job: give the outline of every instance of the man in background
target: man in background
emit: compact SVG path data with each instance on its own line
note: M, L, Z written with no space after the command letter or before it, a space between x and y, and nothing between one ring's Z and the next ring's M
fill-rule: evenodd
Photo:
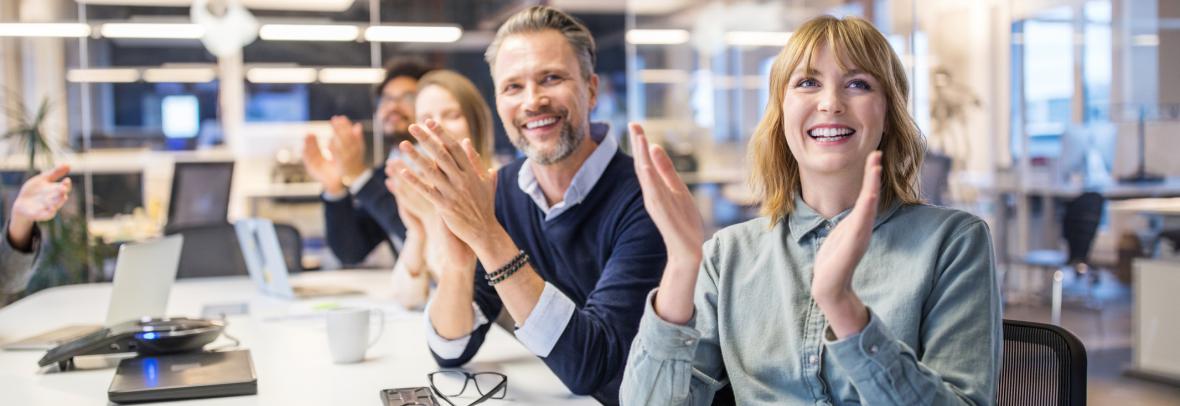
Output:
M366 149L364 132L360 123L354 123L344 116L335 116L330 120L333 131L327 146L331 156L322 155L316 136L309 134L305 137L303 160L309 175L323 186L323 199L327 243L335 256L345 265L359 264L381 243L388 242L397 253L405 236L405 227L398 216L397 203L385 186L384 161L371 168L365 164ZM391 140L390 145L409 139L408 127L415 116L414 107L418 81L430 68L416 60L392 60L387 66L384 81L376 88L377 108L375 122Z

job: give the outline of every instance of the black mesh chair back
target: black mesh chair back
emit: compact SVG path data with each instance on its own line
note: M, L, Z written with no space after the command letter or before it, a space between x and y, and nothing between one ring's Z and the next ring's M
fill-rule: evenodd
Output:
M736 405L735 396L732 389L732 385L727 384L716 392L711 405L714 406L732 406Z
M296 273L302 271L302 258L303 242L300 232L294 226L287 224L275 223L274 226L287 269L289 273Z
M1073 334L1058 326L1024 321L1003 320L1004 344L1002 366L997 397L997 405L1086 405L1087 356L1083 345Z
M178 279L186 278L247 275L247 269L233 225L226 223L189 226L180 226L170 228L165 232L169 235L182 234L184 238L177 275Z
M1100 194L1093 192L1086 192L1068 203L1065 209L1062 234L1067 243L1068 251L1068 263L1073 264L1087 261L1102 215L1105 198Z

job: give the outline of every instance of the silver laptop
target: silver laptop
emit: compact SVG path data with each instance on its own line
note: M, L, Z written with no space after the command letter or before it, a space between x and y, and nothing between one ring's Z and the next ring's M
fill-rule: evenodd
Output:
M364 293L356 289L326 285L308 285L292 284L288 279L289 274L272 221L264 219L245 219L237 221L234 225L247 269L251 278L261 291L267 294L289 299L298 298L351 295Z
M183 240L183 235L174 235L145 242L123 244L119 250L106 320L103 325L70 325L4 345L4 350L47 350L74 339L94 332L104 327L144 317L164 317L171 288L176 276Z

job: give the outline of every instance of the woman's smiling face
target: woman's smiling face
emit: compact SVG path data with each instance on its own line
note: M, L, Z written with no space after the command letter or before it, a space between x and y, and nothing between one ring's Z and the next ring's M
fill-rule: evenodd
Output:
M834 175L849 171L862 172L866 157L880 145L886 116L886 100L879 82L871 75L846 62L841 64L830 46L822 44L814 50L811 67L803 63L792 72L782 101L783 131L792 155L799 164L801 174Z

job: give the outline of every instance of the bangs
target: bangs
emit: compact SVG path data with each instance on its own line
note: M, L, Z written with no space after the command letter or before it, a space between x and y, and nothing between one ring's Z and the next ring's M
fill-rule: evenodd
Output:
M792 35L783 51L785 64L782 71L789 76L798 70L800 66L806 66L808 72L815 71L814 59L820 48L826 46L834 55L838 66L844 72L860 70L870 75L887 88L897 88L904 92L908 90L908 86L903 77L899 78L893 68L895 55L886 38L868 23L859 19L847 19L841 20L831 16L824 16L805 24Z

